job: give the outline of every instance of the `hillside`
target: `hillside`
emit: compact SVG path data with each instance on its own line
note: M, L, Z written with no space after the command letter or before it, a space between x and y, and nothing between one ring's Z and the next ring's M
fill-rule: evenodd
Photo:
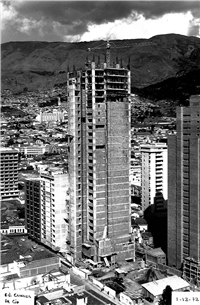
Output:
M117 40L111 41L111 62L115 61L117 56L123 63L125 68L130 57L130 67L132 74L132 92L153 100L159 100L165 98L174 99L186 99L191 94L200 93L200 39L195 37L190 37L174 34L163 35L155 36L149 39L121 40ZM51 42L10 42L1 45L1 67L2 89L10 89L14 92L22 91L26 88L33 91L63 84L66 82L67 71L68 67L72 71L74 64L76 69L83 68L87 55L91 61L95 55L96 61L100 55L100 61L104 61L106 49L103 45L104 41L83 42L77 43ZM93 48L101 46L98 50ZM88 48L92 49L89 54Z

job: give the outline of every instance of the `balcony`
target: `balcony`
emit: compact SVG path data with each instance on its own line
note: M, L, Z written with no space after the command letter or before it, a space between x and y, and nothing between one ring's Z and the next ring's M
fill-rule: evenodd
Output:
M107 85L106 90L111 90L120 91L124 91L128 89L124 88L123 88L115 86L116 87L112 86L108 86Z
M122 78L120 77L127 78L128 77L127 74L121 73L118 72L120 71L116 71L112 70L114 71L110 70L107 70L105 76L106 77L110 76L114 77L118 77Z

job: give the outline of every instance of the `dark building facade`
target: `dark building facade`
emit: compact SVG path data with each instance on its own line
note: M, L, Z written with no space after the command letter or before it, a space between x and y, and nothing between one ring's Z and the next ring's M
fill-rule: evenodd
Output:
M200 96L191 96L189 107L181 107L177 108L177 135L169 136L168 141L168 170L169 174L168 185L169 194L168 195L168 264L180 269L183 263L185 277L190 280L194 276L199 276L198 280L200 284L199 268L192 268L193 264L199 265L200 257ZM191 269L196 270L192 276Z
M105 64L98 64L87 62L84 71L69 73L68 81L69 117L69 132L71 137L69 160L70 197L69 216L70 229L67 242L70 255L76 260L81 257L90 258L96 261L104 261L108 264L128 258L134 259L134 244L132 240L130 216L131 215L130 204L129 164L130 154L130 104L129 100L130 88L130 71L117 64L112 67Z
M41 213L41 185L40 178L28 178L25 180L25 184L26 204L26 210L25 208L26 214L26 226L29 237L33 238L39 242L41 241L41 218L44 217L44 213Z
M0 150L0 177L1 175L0 184L0 198L1 200L14 198L12 199L18 198L19 194L18 187L18 151L13 149L9 148L2 147Z

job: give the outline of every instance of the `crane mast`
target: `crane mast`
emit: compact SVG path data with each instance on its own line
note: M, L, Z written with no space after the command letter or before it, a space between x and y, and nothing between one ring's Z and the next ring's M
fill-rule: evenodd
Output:
M110 45L109 41L107 41L106 50L106 64L109 69L110 66Z
M113 42L110 43L108 39L106 45L106 65L108 69L110 66L111 55L110 52L111 44L113 45L115 49L122 48L127 48L134 47L151 46L154 45L154 46L158 45L154 42L148 42L150 41L132 43L128 44L124 43L119 45L117 45ZM105 49L105 43L104 43L100 45L92 48L91 48L86 49L90 52L93 50ZM131 63L127 64L130 65L130 64Z

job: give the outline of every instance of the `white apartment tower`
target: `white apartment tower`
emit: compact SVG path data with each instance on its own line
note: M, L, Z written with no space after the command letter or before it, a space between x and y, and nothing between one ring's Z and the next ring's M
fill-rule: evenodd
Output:
M167 170L168 163L167 158L168 158L167 151L167 145L162 143L157 143L153 144L145 144L140 146L142 158L141 187L142 185L142 208L144 212L150 205L153 211L160 211L166 208L166 204L168 191L168 185L167 181L168 177Z
M69 228L66 220L69 198L69 184L68 173L63 171L63 169L56 169L52 168L43 172L39 178L27 178L25 183L26 187L26 218L28 234L30 237L46 245L54 250L58 248L64 250L66 249L66 238Z

